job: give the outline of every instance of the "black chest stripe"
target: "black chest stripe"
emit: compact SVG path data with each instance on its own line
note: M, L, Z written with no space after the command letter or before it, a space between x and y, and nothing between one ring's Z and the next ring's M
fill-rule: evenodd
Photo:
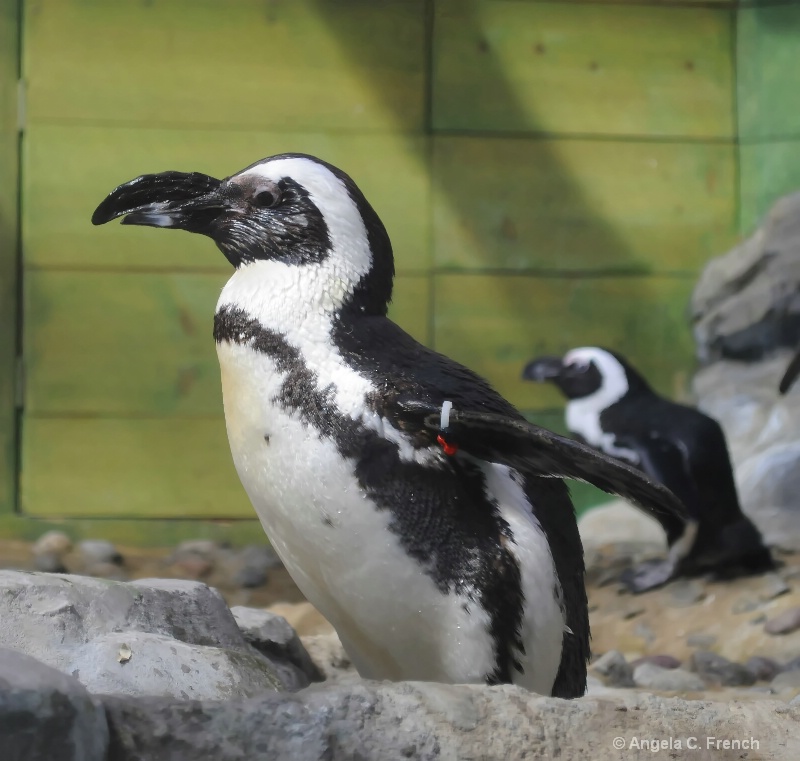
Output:
M316 374L307 367L300 353L279 334L265 328L242 311L226 306L215 317L214 340L245 344L273 359L285 378L275 399L285 410L295 412L321 436L332 440L341 456L352 460L358 483L379 508L391 512L390 530L398 537L404 549L429 575L443 594L454 593L467 598L466 611L476 602L490 617L489 633L494 642L496 669L485 677L488 683L511 682L512 670L523 671L516 654L525 652L521 636L524 599L518 562L506 546L514 537L495 504L485 496L483 474L475 467L449 458L442 468L427 467L400 459L399 447L345 415L339 414L332 398L334 388L318 389Z

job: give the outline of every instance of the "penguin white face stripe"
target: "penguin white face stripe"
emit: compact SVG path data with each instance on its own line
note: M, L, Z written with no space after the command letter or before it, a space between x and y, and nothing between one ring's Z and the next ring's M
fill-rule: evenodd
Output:
M613 355L602 349L594 347L582 347L569 351L563 358L564 365L586 365L592 362L598 368L602 381L600 388L590 395L570 400L566 408L566 422L568 430L583 437L589 444L601 449L608 454L637 464L638 456L630 450L614 445L615 437L603 431L600 421L600 416L603 411L624 397L629 388L625 369Z

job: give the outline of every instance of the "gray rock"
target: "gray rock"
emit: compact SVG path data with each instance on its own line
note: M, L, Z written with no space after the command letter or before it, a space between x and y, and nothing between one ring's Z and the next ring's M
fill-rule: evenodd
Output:
M305 686L314 681L322 681L324 677L315 664L295 631L284 618L268 611L240 606L235 606L230 610L246 640L259 651L277 663L288 662L307 677Z
M250 545L222 561L222 565L232 582L238 586L249 588L263 585L268 577L268 571L281 565L281 561L273 549L268 545Z
M31 550L34 554L45 553L51 553L62 557L72 549L72 542L68 535L60 531L52 530L41 535L32 546Z
M703 633L694 633L686 636L686 642L688 646L703 649L707 649L713 646L717 641L717 636Z
M800 670L800 656L793 658L783 665L784 666L778 670L782 671L789 671Z
M0 648L0 736L2 740L2 758L11 761L33 761L40 759L50 761L105 761L108 746L109 732L103 708L77 680L19 652Z
M759 600L748 594L745 594L738 597L731 608L731 612L736 615L751 612L761 607L763 603Z
M776 573L766 573L761 577L758 592L759 599L766 602L788 593L792 590L782 577Z
M679 668L673 669L666 669L651 663L645 662L635 667L633 675L634 681L638 687L655 690L684 692L701 691L705 689L705 684L699 676Z
M780 664L771 658L760 656L753 656L746 661L744 666L753 676L756 680L763 681L770 681L782 670Z
M632 668L627 662L623 654L615 649L604 654L594 662L592 666L593 670L606 677L606 684L609 686L620 687L633 687L634 685Z
M309 654L313 662L323 675L326 681L335 680L349 679L357 675L354 667L335 632L305 636L300 639Z
M112 542L104 540L94 540L90 539L79 542L78 547L78 551L84 564L87 568L99 564L121 564L123 560L122 556Z
M691 667L707 684L719 686L748 686L754 684L756 678L745 666L731 661L718 654L707 651L696 651L691 658Z
M406 758L421 761L459 761L463 759L502 759L591 758L595 761L617 761L629 757L645 757L629 745L634 737L735 739L757 733L759 758L800 758L800 734L796 732L797 716L784 702L767 698L738 702L733 712L729 702L689 701L625 691L568 701L537 696L510 685L494 687L362 682L314 686L293 695L265 695L249 700L177 704L166 700L108 699L105 704L113 738L109 756L116 761L239 761L243 759L290 759L298 761L380 761ZM614 749L613 740L621 736L627 745L622 750ZM697 758L712 757L703 750Z
M787 610L766 622L764 628L767 633L775 635L781 635L788 634L800 629L800 607L796 607Z
M752 361L760 358L777 347L793 348L798 338L797 328L800 312L800 192L779 200L754 234L727 254L710 261L701 275L692 297L692 319L699 360L704 363L725 359Z
M232 697L252 697L263 692L280 689L282 673L257 653L236 649L191 645L163 635L134 631L123 631L99 636L86 644L76 648L67 669L96 695L153 695L179 697L186 699L228 699ZM308 685L308 679L299 684L293 680L294 669L286 679L291 690Z
M52 552L42 552L34 554L34 565L37 570L42 572L59 573L65 572L66 568L63 561L63 556Z
M0 571L0 645L28 654L65 673L73 674L92 692L120 691L129 694L157 694L174 697L191 696L203 699L220 699L236 696L250 696L262 690L276 690L281 684L271 662L248 644L219 593L198 582L154 579L123 583L84 577ZM291 690L306 682L295 681L282 685ZM194 678L194 691L186 690L186 684ZM281 663L286 669L297 671L290 663ZM121 655L130 649L128 659Z
M691 606L703 600L706 595L705 589L703 585L692 579L680 578L669 584L668 588L669 592L669 596L666 601L668 606L678 608Z
M760 529L767 544L796 550L800 548L800 462L800 443L796 434L800 420L800 391L797 387L784 397L777 394L778 384L800 339L800 194L796 193L778 201L753 236L727 254L708 263L695 289L692 302L692 317L698 357L704 366L693 379L699 408L718 420L725 431L733 461L742 508Z
M72 548L72 541L65 533L58 531L48 531L39 537L31 548L34 558L34 565L38 571L59 573L65 571L64 558Z
M790 671L783 671L774 677L770 684L771 689L776 693L780 693L790 691L800 691L800 670L794 670Z
M638 658L631 662L631 665L633 669L644 663L650 663L665 669L675 669L681 667L681 661L673 656L666 654L651 654Z
M610 544L622 543L629 545L625 555L649 550L657 553L667 551L666 536L663 529L658 522L623 500L615 500L586 511L579 517L578 526L585 552L589 554L592 550Z

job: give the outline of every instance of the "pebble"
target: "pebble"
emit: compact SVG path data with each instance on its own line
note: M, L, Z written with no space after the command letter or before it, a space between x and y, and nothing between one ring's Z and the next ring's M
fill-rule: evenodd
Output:
M778 670L785 671L791 671L800 670L800 656L799 656L792 659L785 664L784 664L783 668Z
M261 586L267 581L268 571L281 565L281 561L273 549L268 545L249 545L223 562L225 568L234 584L241 587L250 588Z
M760 587L758 591L758 595L761 600L766 602L788 593L792 590L782 577L776 573L772 572L762 576Z
M770 681L781 671L781 667L779 663L771 658L760 656L752 656L745 662L744 667L754 676L756 680L765 681Z
M669 596L667 602L671 607L688 607L697 603L704 599L706 592L702 585L693 580L687 579L678 579L669 586Z
M701 691L705 689L705 684L699 676L679 668L673 669L666 669L649 662L644 662L636 667L633 674L634 682L638 687L657 690L686 692L693 691Z
M611 650L602 655L592 666L593 670L606 677L606 683L609 686L622 687L631 687L635 686L633 679L633 671L622 653L616 650Z
M129 581L128 575L122 567L118 563L112 562L96 562L86 566L81 573L84 575L116 581Z
M800 670L793 670L791 671L785 671L780 673L774 677L770 684L771 689L778 693L786 691L796 690L800 691Z
M686 642L688 646L705 650L715 645L717 641L717 637L713 635L701 633L694 633L687 636Z
M709 684L719 686L748 686L754 684L756 677L744 666L715 653L708 651L696 651L691 658L691 668Z
M749 595L743 595L735 601L731 609L731 612L736 615L751 612L758 609L762 605L761 601Z
M793 698L789 703L790 706L800 706L800 694L799 694Z
M61 556L69 552L72 548L72 541L64 532L52 530L47 532L40 536L31 549L34 555L42 553L52 553Z
M61 555L51 552L38 553L34 557L34 565L37 571L52 573L63 573L67 570L65 566Z
M34 557L34 563L36 570L51 573L62 573L67 570L62 558L72 549L72 542L66 534L60 531L47 531L32 545L31 550Z
M107 563L119 565L123 562L123 558L114 545L114 544L106 540L99 540L89 539L79 542L78 549L82 562L88 567L100 564Z
M631 664L632 668L635 670L639 665L647 663L658 666L665 669L675 669L681 667L681 661L673 656L665 654L655 654L644 656L635 660Z
M796 607L785 611L774 618L767 621L764 627L764 631L770 634L777 635L789 634L800 628L800 607Z
M211 540L185 540L176 547L168 562L176 562L187 555L195 555L203 557L209 561L213 561L218 549L217 544Z

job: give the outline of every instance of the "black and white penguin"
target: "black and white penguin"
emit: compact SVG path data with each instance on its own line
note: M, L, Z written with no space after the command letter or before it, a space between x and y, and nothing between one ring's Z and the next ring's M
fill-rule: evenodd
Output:
M597 346L572 349L562 357L543 357L533 360L524 368L523 379L555 384L568 400L566 408L566 426L572 435L593 447L637 467L669 488L686 505L689 520L685 523L673 515L662 513L656 516L667 534L669 553L667 560L642 564L624 579L635 592L659 586L678 574L690 575L711 570L722 576L763 571L773 567L773 562L758 530L740 508L724 433L715 420L693 408L672 402L656 394L644 378L618 353Z
M632 468L529 424L478 375L417 343L387 318L394 272L391 244L379 217L347 174L309 155L286 154L264 159L221 181L203 174L171 172L142 176L113 190L93 214L94 225L124 216L123 224L183 229L211 237L235 269L218 300L214 324L229 441L236 470L272 543L301 591L331 621L360 674L366 678L471 683L513 682L542 694L572 698L585 692L589 631L582 548L564 477L580 477L658 510L681 511L678 500Z

